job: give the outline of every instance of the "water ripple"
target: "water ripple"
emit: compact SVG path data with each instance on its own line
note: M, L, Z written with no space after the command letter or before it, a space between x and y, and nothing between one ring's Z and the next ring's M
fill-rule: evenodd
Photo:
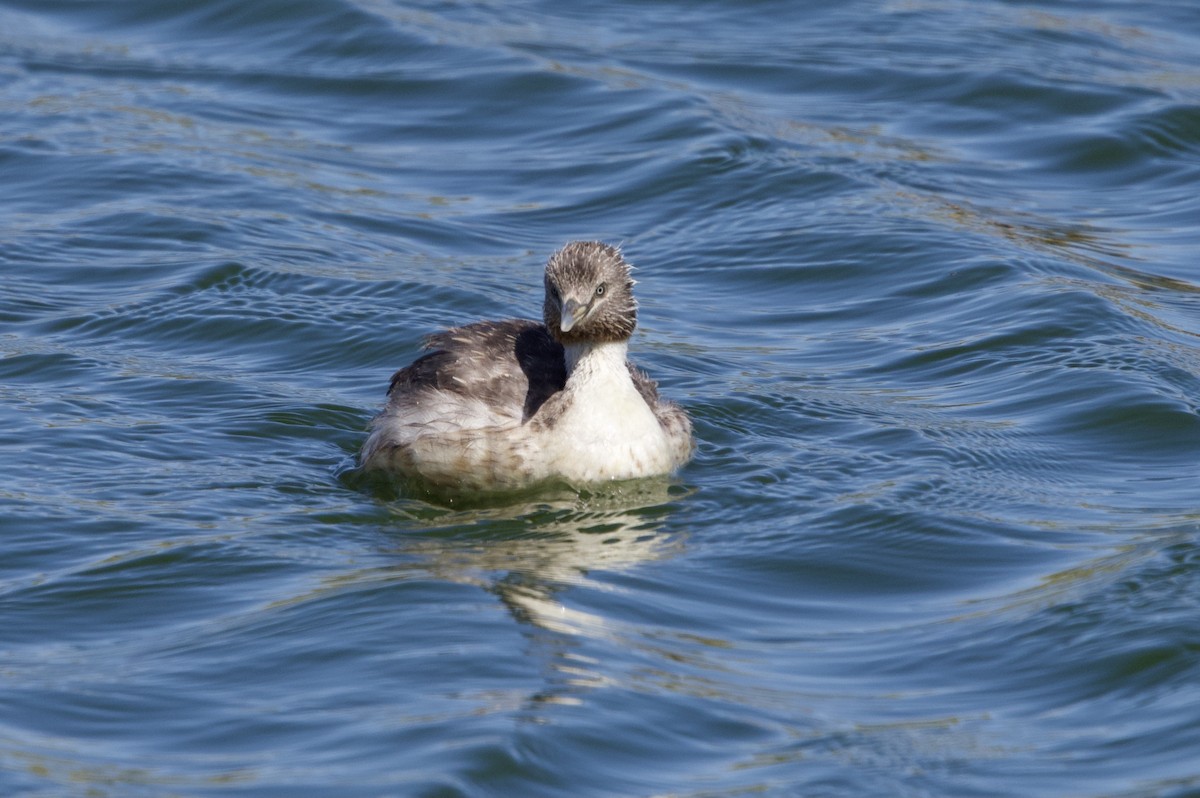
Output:
M0 12L0 238L0 453L7 467L0 493L0 791L5 794L572 795L1187 795L1198 788L1196 451L1200 451L1200 284L1195 277L1198 32L1191 10L1175 5L917 2L586 5L357 1L41 4L19 1ZM544 258L569 238L617 241L636 266L641 313L631 352L695 418L698 456L673 480L519 496L509 506L438 505L357 472L353 458L393 370L410 361L430 331L479 318L537 315Z

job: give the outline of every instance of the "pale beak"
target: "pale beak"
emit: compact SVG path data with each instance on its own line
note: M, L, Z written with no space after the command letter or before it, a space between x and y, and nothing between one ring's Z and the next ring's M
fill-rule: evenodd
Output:
M578 301L572 298L567 300L562 304L560 318L560 328L562 332L569 332L581 319L586 314L587 310L586 306L581 305Z

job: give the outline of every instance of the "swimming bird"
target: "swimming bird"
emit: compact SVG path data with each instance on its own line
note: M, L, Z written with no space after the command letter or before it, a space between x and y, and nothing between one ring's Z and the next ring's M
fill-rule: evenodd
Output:
M431 335L424 344L428 352L392 376L386 405L373 422L359 459L365 470L380 470L428 487L481 491L514 490L557 479L576 485L667 474L687 462L693 452L692 423L683 408L658 396L657 384L627 360L628 343L636 327L637 311L630 266L617 248L600 242L571 242L550 256L544 274L543 323L524 319L477 322Z

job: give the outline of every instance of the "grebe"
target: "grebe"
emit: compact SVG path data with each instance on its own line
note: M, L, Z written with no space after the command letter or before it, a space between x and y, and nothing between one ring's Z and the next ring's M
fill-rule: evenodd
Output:
M386 406L374 420L360 456L364 469L381 470L436 488L488 491L514 490L557 478L576 485L667 474L688 461L693 451L692 424L680 406L658 397L656 383L627 361L628 342L636 326L637 312L630 267L617 248L598 242L572 242L549 258L544 279L543 324L530 320L482 321L431 335L425 344L429 352L392 376Z

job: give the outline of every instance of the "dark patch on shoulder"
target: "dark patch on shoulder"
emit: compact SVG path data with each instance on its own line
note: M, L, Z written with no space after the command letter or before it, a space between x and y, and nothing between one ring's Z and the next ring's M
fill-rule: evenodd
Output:
M565 359L562 346L554 340L545 326L534 321L513 319L501 321L485 321L446 330L429 336L424 345L431 350L393 375L387 392L396 402L423 389L435 389L478 398L493 406L509 408L515 414L519 408L523 420L527 420L537 412L547 399L563 389L566 379Z
M514 352L519 365L528 382L523 414L525 421L533 416L550 397L564 388L566 380L565 356L562 345L554 340L544 325L534 325L523 330L516 336Z

